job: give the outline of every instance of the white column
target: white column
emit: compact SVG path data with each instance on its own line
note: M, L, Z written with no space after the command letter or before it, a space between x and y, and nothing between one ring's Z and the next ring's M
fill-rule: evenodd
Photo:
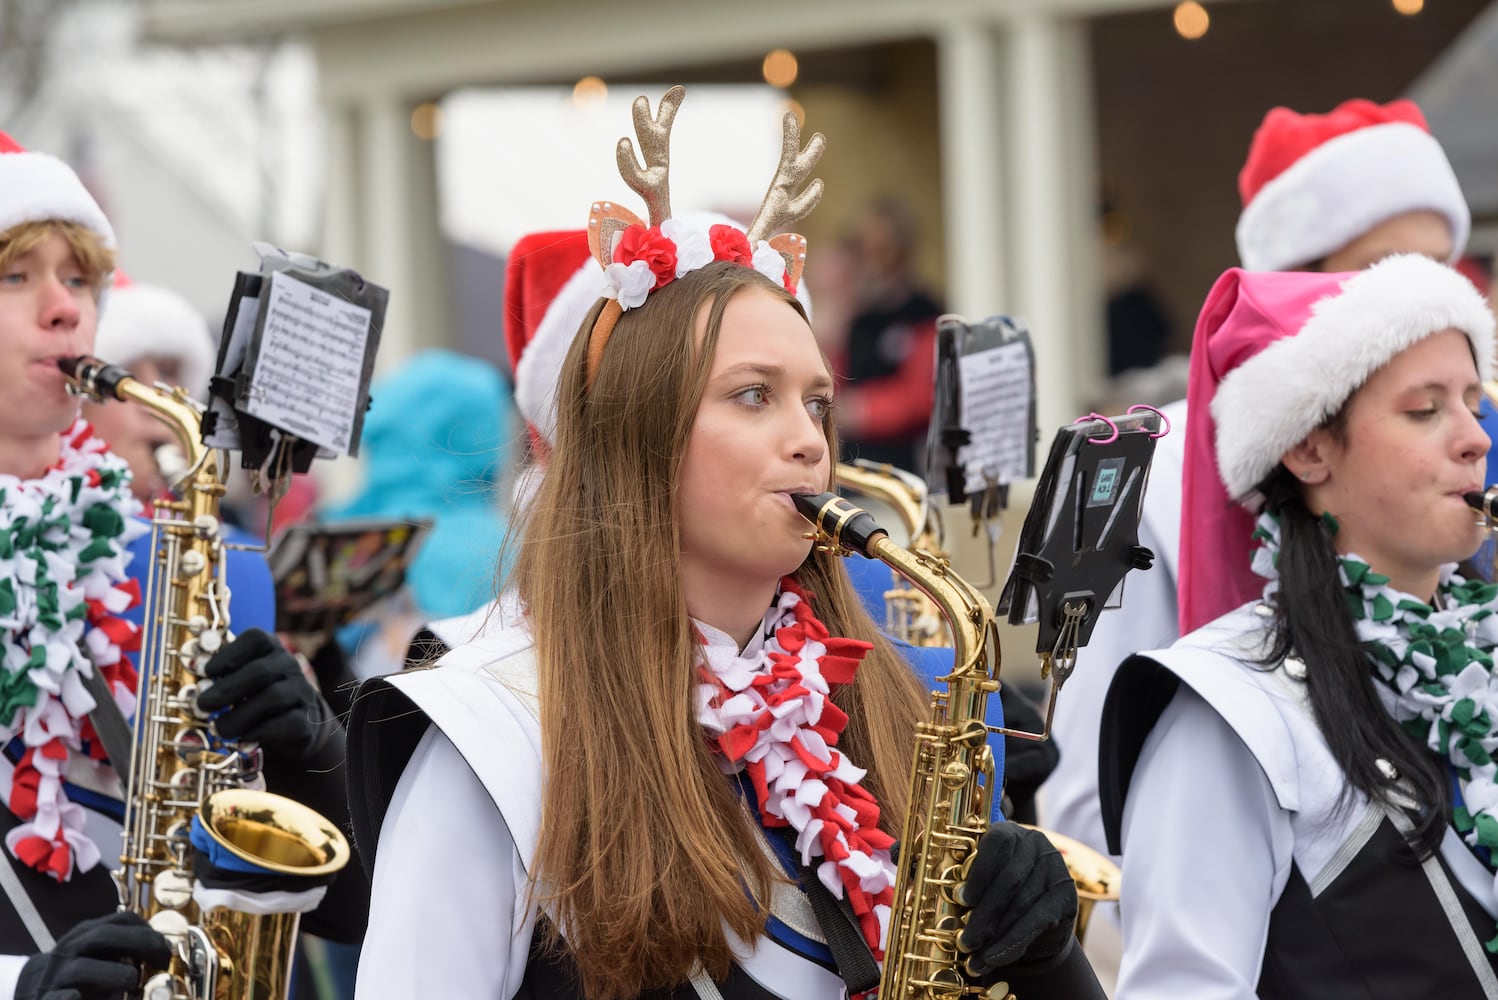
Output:
M1006 307L1027 321L1036 347L1038 417L1043 448L1054 428L1080 415L1083 399L1092 394L1106 363L1097 249L1094 129L1085 30L1080 21L1026 13L1008 22L1004 85L1007 99L1005 161L1011 183L1005 236L1011 260L1012 296Z
M359 195L362 236L357 254L348 262L370 280L391 290L378 356L378 370L383 370L411 353L416 342L419 312L409 280L412 270L409 192L411 183L407 144L411 138L407 104L394 96L375 94L361 101L359 139L360 161L355 172L364 179Z
M1001 237L1003 174L1001 167L1001 74L996 33L990 24L974 18L950 23L937 35L945 255L947 274L946 296L949 309L975 320L1009 310L1006 300L1006 261Z
M358 193L362 178L359 171L360 157L357 114L354 108L345 103L327 105L324 115L325 121L326 165L323 186L323 214L321 240L315 252L326 261L350 261L358 257L360 242L359 222L361 207Z

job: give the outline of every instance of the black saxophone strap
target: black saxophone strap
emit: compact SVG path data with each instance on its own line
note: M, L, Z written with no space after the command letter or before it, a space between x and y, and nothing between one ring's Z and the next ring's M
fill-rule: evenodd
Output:
M128 784L130 772L134 737L129 723L116 702L107 682L97 667L87 672L83 683L95 701L95 707L89 714L89 718L111 764L123 784Z
M881 977L881 970L864 938L859 924L845 896L841 899L835 898L808 865L798 865L801 889L808 898L832 955L839 975L843 979L849 998L877 988Z

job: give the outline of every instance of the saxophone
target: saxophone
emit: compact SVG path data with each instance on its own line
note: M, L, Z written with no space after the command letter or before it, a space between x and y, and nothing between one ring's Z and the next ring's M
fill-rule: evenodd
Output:
M940 545L943 532L939 510L928 502L924 483L913 475L889 465L879 465L862 460L851 463L839 463L836 472L837 484L888 504L898 516L910 540L908 549L941 555ZM915 646L934 647L948 645L947 627L926 595L912 586L895 567L891 567L891 589L885 592L885 630L890 636Z
M840 463L837 467L837 482L859 493L888 503L900 517L912 540L911 549L946 570L946 554L941 547L943 532L938 510L928 503L922 482L918 478L887 465L879 466L861 461L854 465ZM927 593L911 583L899 564L891 563L892 589L886 592L886 632L893 637L919 647L948 645L950 616ZM1118 902L1122 877L1118 866L1107 857L1081 842L1054 831L1040 830L1060 852L1072 876L1079 902L1075 932L1079 942L1084 942L1092 911L1098 902ZM969 593L976 595L977 591L963 583Z
M948 689L932 693L929 717L917 726L910 790L910 809L903 828L885 957L878 993L881 1000L955 1000L986 995L987 991L965 980L956 941L966 922L966 910L955 901L954 892L964 880L980 838L988 827L995 788L995 768L985 719L988 697L999 690L1000 654L996 619L982 593L950 571L945 560L924 552L912 552L893 543L869 514L833 493L793 496L797 509L816 527L815 541L840 554L855 552L883 561L905 577L939 608L950 628L955 652L954 669L944 680Z
M225 545L220 532L219 506L224 492L221 454L201 444L199 408L183 390L142 385L123 369L86 357L59 362L74 393L96 401L115 400L144 406L173 431L188 471L175 489L181 499L159 499L153 506L151 560L144 599L145 632L140 664L141 685L134 720L134 749L128 770L121 864L113 874L124 909L141 915L173 944L169 968L147 972L144 1000L285 1000L300 913L255 914L218 907L204 909L195 899L190 827L196 817L210 837L234 856L275 874L323 880L347 864L350 846L332 822L300 803L250 787L259 784L259 748L220 741L194 707L203 665L230 638Z

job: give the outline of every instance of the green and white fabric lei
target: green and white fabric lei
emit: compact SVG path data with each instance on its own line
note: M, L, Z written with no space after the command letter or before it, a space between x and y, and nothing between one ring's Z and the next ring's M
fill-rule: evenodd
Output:
M134 709L136 671L122 653L138 647L138 632L118 615L140 600L138 586L128 577L129 543L148 528L132 517L141 507L131 494L128 465L106 448L81 419L62 436L59 461L39 478L28 480L0 474L0 746L18 738L24 748L4 795L11 812L23 822L4 837L9 853L61 882L99 862L100 850L85 834L83 808L68 800L63 786L72 752L106 758L87 715L96 705L83 680L97 670L127 717Z
M1358 636L1364 642L1377 675L1392 695L1394 719L1409 733L1449 762L1460 780L1465 805L1455 807L1452 823L1468 845L1498 851L1498 677L1494 673L1493 651L1498 642L1498 585L1464 579L1455 573L1455 563L1442 568L1436 596L1439 608L1389 587L1389 578L1374 571L1362 558L1350 553L1340 559L1342 582ZM1272 515L1262 514L1253 537L1261 543L1252 557L1255 572L1269 579L1264 600L1270 600L1278 585L1276 565L1280 541L1280 527ZM1498 938L1487 947L1498 951Z

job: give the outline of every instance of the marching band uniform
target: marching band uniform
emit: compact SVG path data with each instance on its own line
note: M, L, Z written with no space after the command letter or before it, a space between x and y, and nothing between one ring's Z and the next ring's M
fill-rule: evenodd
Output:
M1263 602L1250 601L1165 648L1135 655L1119 666L1103 711L1099 781L1109 849L1123 854L1124 955L1116 996L1122 1000L1173 997L1498 997L1498 968L1488 946L1498 911L1493 872L1452 827L1434 856L1415 864L1404 835L1413 826L1398 804L1408 801L1396 784L1385 800L1351 788L1312 711L1305 679L1318 665L1292 656L1266 663L1277 582L1270 583ZM1186 445L1187 507L1182 522L1194 545L1182 556L1182 587L1196 595L1225 588L1223 566L1249 560L1250 534L1260 541L1254 571L1276 581L1277 521L1233 505L1230 496L1257 510L1255 488L1328 413L1336 413L1373 372L1422 337L1453 326L1468 335L1480 372L1491 367L1493 319L1466 279L1424 257L1393 257L1358 275L1229 273L1212 289L1197 328L1190 398L1196 424ZM1375 685L1386 710L1399 721L1412 711L1392 681ZM1493 649L1498 632L1478 614L1469 631L1478 649ZM1408 644L1408 626L1377 625L1388 645ZM1347 555L1342 570L1350 598L1356 598L1357 563ZM1369 600L1419 603L1386 589ZM1375 616L1357 612L1359 636L1364 637ZM1300 396L1275 395L1272 386L1298 384ZM1474 608L1453 606L1453 621L1468 620Z
M1443 217L1451 236L1450 262L1460 260L1470 232L1470 214L1454 172L1416 104L1403 100L1385 105L1351 99L1327 114L1301 114L1282 107L1270 110L1256 132L1238 183L1244 205L1235 233L1239 258L1246 271L1318 269L1317 262L1404 212L1426 210ZM1056 739L1066 751L1040 796L1046 824L1102 852L1106 847L1096 780L1098 735L1103 696L1118 665L1133 652L1166 645L1236 605L1233 599L1188 612L1180 606L1177 592L1187 411L1184 399L1163 408L1173 431L1158 443L1141 517L1140 537L1159 557L1152 572L1132 576L1125 591L1129 614L1103 618L1079 658L1078 673L1090 681L1058 702L1054 722ZM1422 249L1393 240L1383 252L1408 252ZM1497 438L1489 463L1490 484L1498 475ZM1240 585L1251 581L1245 568L1230 570ZM1491 402L1483 400L1485 420L1498 421Z
M155 956L163 940L132 915L116 913L120 901L109 872L120 856L124 789L95 726L97 700L88 682L97 678L123 722L133 714L138 694L134 654L140 643L142 568L152 565L149 533L131 489L130 470L80 418L58 436L58 459L35 479L0 474L0 654L5 662L0 689L0 833L5 837L0 877L0 996L96 996L109 991L87 964L107 961L115 974L134 980L137 971L117 960ZM279 789L345 812L338 776L326 769L342 758L342 735L335 722L317 733L310 686L284 669L291 656L262 635L273 648L264 655L245 655L253 647L232 641L219 652L239 658L232 679L279 684L276 697L294 689L296 705L267 713L290 732ZM70 222L111 253L115 237L107 219L70 168L52 156L28 152L0 132L0 233L30 232L22 227ZM270 571L255 553L229 552L227 570L235 585L235 624L243 630L275 628ZM307 925L333 937L356 937L362 929L366 892L356 877ZM47 299L46 318L36 317L60 349L66 343L94 344L93 318L75 311L67 316ZM34 283L56 280L51 263L25 265ZM258 693L226 701L224 708L268 707ZM14 310L16 328L6 330L8 342L35 335L21 329L20 310ZM107 303L108 287L94 289L95 302ZM68 249L72 263L83 270L77 250ZM79 933L102 933L85 944Z
M1103 785L1106 806L1126 801L1111 833L1124 855L1124 925L1127 955L1118 997L1228 996L1272 1000L1295 997L1498 997L1493 957L1483 948L1498 914L1492 876L1451 828L1438 855L1422 865L1410 864L1401 834L1402 814L1357 792L1343 803L1346 781L1315 722L1294 665L1260 669L1264 618L1249 604L1192 633L1170 648L1135 655L1120 668L1110 694L1103 738L1114 781Z
M567 957L538 950L540 924L553 914L544 875L527 870L539 850L545 783L542 754L540 660L521 596L507 592L495 605L455 622L439 623L417 645L443 653L435 669L413 670L366 682L353 704L349 775L356 845L374 872L371 918L357 984L364 1000L425 993L508 998L580 997ZM826 698L852 678L872 644L829 636L795 577L786 576L760 628L745 646L702 620L690 621L697 639L694 711L724 776L758 820L760 850L787 882L773 885L764 932L749 941L730 936L734 959L727 977L715 982L700 970L649 996L831 998L846 995L860 963L873 978L851 992L875 986L894 882L893 839L877 828L878 807L859 783L865 772L833 746L848 718ZM603 293L619 313L643 305L649 292L702 267L731 261L795 292L795 273L763 242L753 251L736 225L690 217L657 219L650 226L632 224L619 239L606 277L600 265L585 265L566 284L582 288L583 314ZM554 331L525 341L517 367L517 400L543 453L550 447L556 374L582 316L550 307L537 324L524 297L515 297L506 334L529 325ZM1057 923L1065 940L1032 969L999 969L1018 991L1034 976L1038 996L1102 996L1079 949L1070 947L1070 920ZM508 286L540 271L518 247ZM589 372L602 354L599 318L590 329ZM631 289L647 254L657 276ZM628 652L603 650L588 670L609 670L607 657ZM567 246L567 234L553 234L536 252ZM1045 876L1071 882L1057 856ZM433 959L416 966L406 956L414 949ZM1050 885L1044 891L1048 901L1067 896ZM787 143L800 142L788 118ZM553 455L543 476L558 475Z
M350 781L355 841L376 877L359 979L360 1000L421 994L538 999L580 997L563 961L532 949L537 913L524 860L534 855L542 796L541 742L533 640L514 597L460 620L437 624L433 638L454 642L478 634L444 656L435 669L406 671L362 686L351 718ZM736 948L739 959L728 979L719 983L700 977L660 997L744 999L839 997L847 992L807 892L788 886L776 886L766 936ZM1079 948L1070 946L1056 961L1004 974L1018 996L1080 1000L1103 996ZM773 608L764 629L741 653L730 636L696 622L711 655L752 657L773 636ZM764 830L763 847L775 853L788 879L800 877L791 844L772 828ZM993 741L997 773L1002 773L1002 741Z

